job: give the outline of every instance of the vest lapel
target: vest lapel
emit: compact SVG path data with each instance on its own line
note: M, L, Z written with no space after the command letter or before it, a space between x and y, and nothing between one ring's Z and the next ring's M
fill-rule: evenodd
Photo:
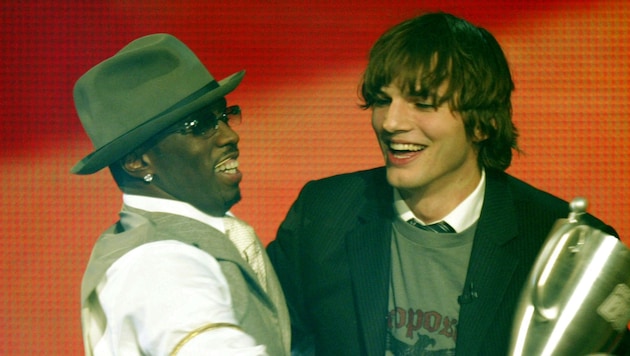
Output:
M169 229L179 232L177 240L197 247L203 250L215 258L218 262L227 261L236 264L249 283L255 293L259 294L262 300L270 306L274 306L272 299L264 289L260 283L256 274L248 262L243 259L239 252L234 245L225 234L202 223L195 220L181 217L176 215L159 213L152 213L151 219L161 226L169 226ZM223 272L228 273L223 267L222 267Z
M272 264L269 259L267 254L263 252L263 257L265 261L265 265L267 269L267 279L268 295L275 310L280 324L280 328L285 349L287 354L290 354L291 342L291 331L290 318L288 310L286 307L286 302L283 291Z

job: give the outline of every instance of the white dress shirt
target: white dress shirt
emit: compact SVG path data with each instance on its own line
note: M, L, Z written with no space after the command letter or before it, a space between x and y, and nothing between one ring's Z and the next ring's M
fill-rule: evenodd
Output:
M479 218L484 199L486 178L485 177L485 170L482 169L480 181L474 191L454 209L440 221L444 221L450 225L456 232L460 232L466 229L475 223ZM395 210L403 221L408 221L414 219L423 225L431 224L438 221L429 222L425 222L415 216L403 199L397 189L394 189L394 202Z
M177 344L193 330L212 323L236 324L228 284L216 259L199 249L179 241L166 240L144 244L128 252L111 265L97 287L97 294L105 316L91 315L87 327L91 340L97 340L93 346L93 355L169 355ZM266 355L265 346L256 344L253 338L237 328L221 327L202 332L185 342L177 355ZM225 231L222 219L205 214L188 204L171 200L129 195L123 195L123 202L130 207L150 211L177 214L201 221L221 231ZM99 325L105 325L104 331Z

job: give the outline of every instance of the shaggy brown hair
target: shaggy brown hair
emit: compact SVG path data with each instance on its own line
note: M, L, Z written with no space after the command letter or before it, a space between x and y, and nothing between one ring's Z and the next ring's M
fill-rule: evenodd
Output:
M511 93L514 87L506 57L497 41L487 30L475 26L464 20L445 13L431 13L408 20L392 28L380 37L370 51L369 62L360 85L361 107L365 109L373 108L382 96L382 88L396 82L405 93L426 95L431 98L436 106L447 102L451 110L459 112L463 119L468 137L473 138L476 129L487 135L487 139L479 143L479 166L505 170L511 165L512 149L519 151L517 144L518 133L512 121ZM445 93L438 97L437 91L442 83L448 84Z

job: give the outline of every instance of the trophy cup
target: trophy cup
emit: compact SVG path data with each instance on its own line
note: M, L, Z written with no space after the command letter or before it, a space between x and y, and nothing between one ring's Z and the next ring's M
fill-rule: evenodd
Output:
M570 203L571 211L567 219L561 219L556 222L539 254L523 289L515 315L510 350L511 356L544 356L609 354L619 343L630 320L630 249L616 238L586 224L580 217L585 213L587 204L584 198L576 198Z

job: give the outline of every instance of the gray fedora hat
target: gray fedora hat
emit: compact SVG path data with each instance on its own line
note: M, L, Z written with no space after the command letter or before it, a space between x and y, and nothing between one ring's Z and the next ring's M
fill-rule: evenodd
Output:
M74 100L77 113L86 132L92 141L95 150L77 163L70 171L76 174L92 174L115 162L160 132L199 109L226 95L236 88L243 78L245 71L237 72L217 82L193 52L181 41L169 34L153 34L134 40L112 57L100 63L81 76L74 87Z

